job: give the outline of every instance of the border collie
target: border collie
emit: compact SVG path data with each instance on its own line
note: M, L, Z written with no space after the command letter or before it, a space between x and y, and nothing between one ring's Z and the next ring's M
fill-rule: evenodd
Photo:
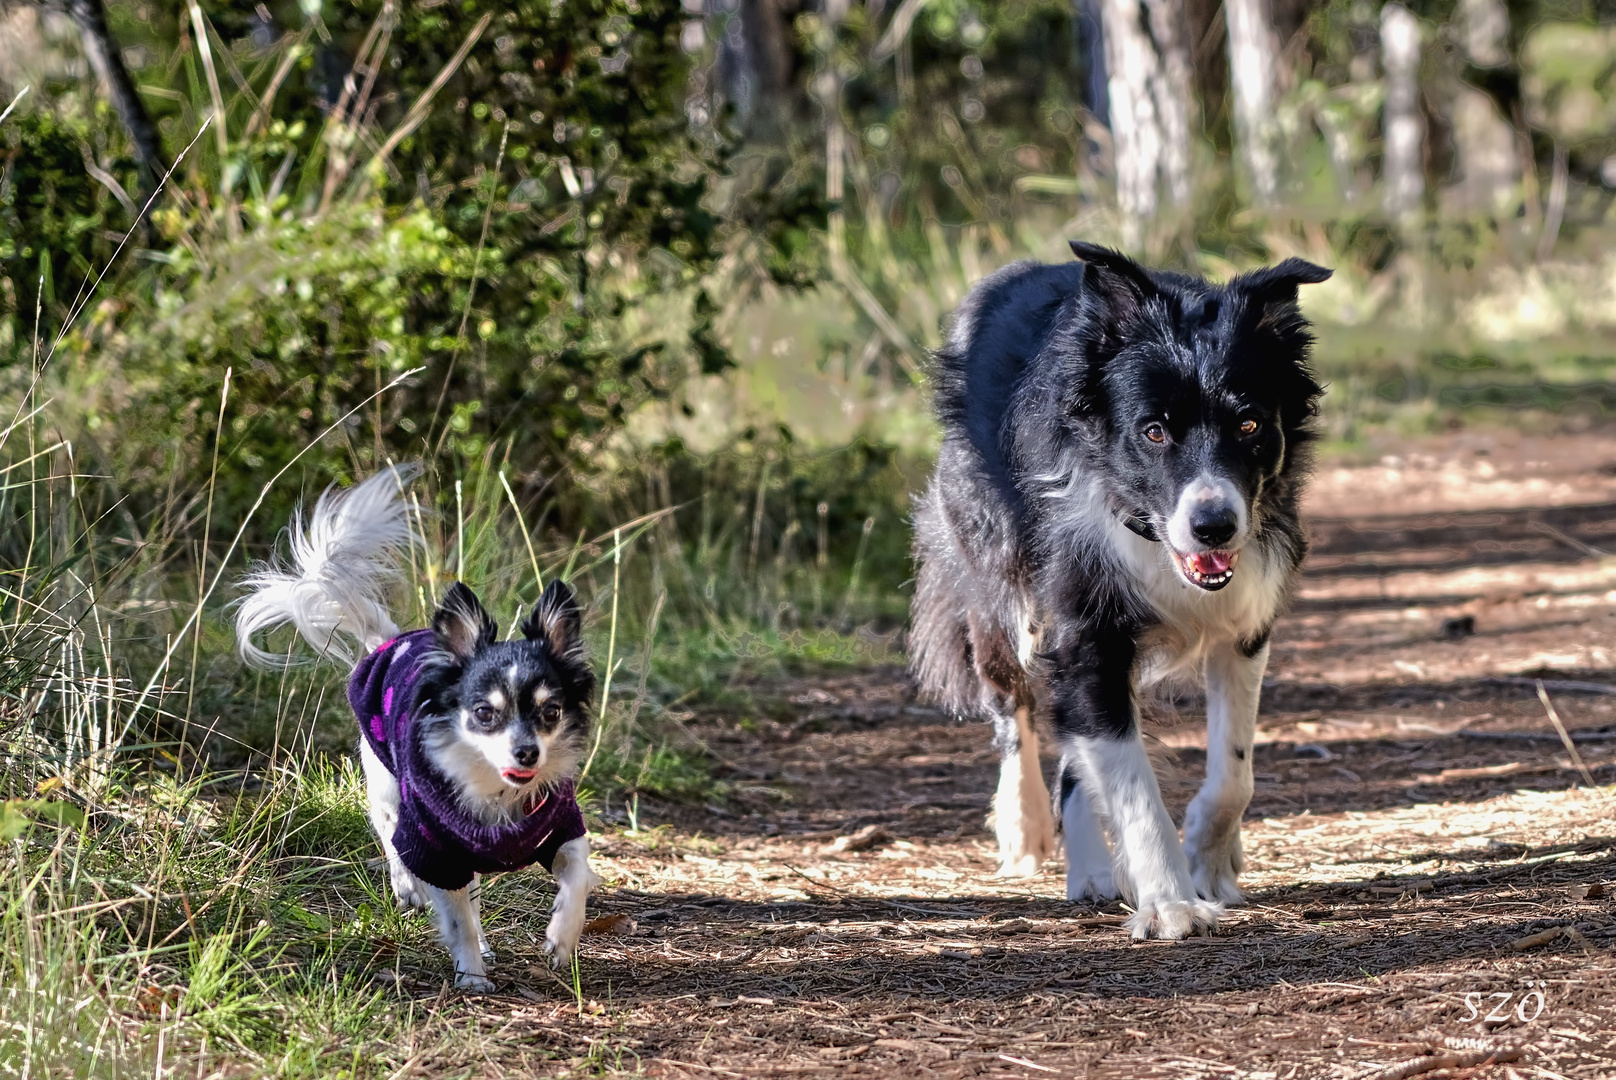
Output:
M290 622L321 655L352 660L340 637L352 638L364 651L349 678L348 697L362 731L359 749L367 784L369 814L386 855L393 890L401 908L432 908L462 989L492 990L485 963L493 958L480 919L480 875L540 863L556 875L557 893L544 947L558 968L572 956L583 928L587 896L600 880L588 867L588 840L573 788L595 680L584 653L580 610L568 586L553 580L520 628L522 637L499 643L496 624L469 588L458 582L446 592L429 628L401 634L385 607L386 590L400 578L400 558L416 540L401 494L412 470L389 468L344 493L323 493L306 528L297 514L290 525L293 566L260 565L248 579L235 626L242 656L259 667L288 661L252 645L253 634Z
M1253 790L1252 741L1271 628L1306 552L1297 501L1308 470L1319 386L1307 365L1312 336L1297 306L1299 284L1325 281L1332 272L1296 258L1216 285L1184 275L1149 271L1114 250L1074 241L1078 264L1009 266L981 282L965 300L935 361L935 401L944 436L933 479L916 512L917 587L912 610L911 662L923 694L961 714L992 719L1003 764L993 810L1003 876L1031 876L1054 851L1055 822L1039 762L1035 717L1046 715L1060 748L1058 812L1065 839L1068 899L1128 899L1132 936L1176 939L1216 925L1226 904L1239 902L1240 822ZM1167 676L1204 676L1208 726L1207 777L1185 817L1183 844L1165 807L1139 733L1139 691Z

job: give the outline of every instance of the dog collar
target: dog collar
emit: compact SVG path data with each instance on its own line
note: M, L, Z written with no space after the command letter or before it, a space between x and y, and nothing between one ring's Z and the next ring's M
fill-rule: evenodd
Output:
M1123 518L1123 523L1129 530L1150 542L1161 542L1159 537L1147 519L1138 514L1129 514Z

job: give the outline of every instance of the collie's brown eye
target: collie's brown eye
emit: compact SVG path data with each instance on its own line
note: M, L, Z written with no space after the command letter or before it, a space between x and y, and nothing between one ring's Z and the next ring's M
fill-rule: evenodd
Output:
M1167 438L1167 434L1161 424L1157 423L1151 423L1145 428L1143 433L1147 439L1154 443L1161 444L1166 442Z
M1241 421L1238 429L1241 434L1247 436L1255 434L1259 426L1257 419L1247 418Z

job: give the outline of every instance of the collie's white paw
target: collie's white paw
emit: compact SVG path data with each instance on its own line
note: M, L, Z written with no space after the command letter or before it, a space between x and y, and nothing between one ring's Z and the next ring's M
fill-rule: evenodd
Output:
M456 976L455 985L457 989L475 993L491 993L495 988L493 981L483 975L462 972Z
M1026 878L1035 876L1040 872L1045 861L1053 857L1056 847L1053 813L1043 791L1035 792L1022 788L1006 792L1002 786L995 807L994 824L1000 855L1000 867L996 875L1002 878Z
M1186 818L1184 847L1196 891L1201 898L1229 905L1240 904L1243 899L1238 883L1238 878L1243 866L1239 815L1198 812L1199 808L1192 804Z
M1115 882L1114 872L1108 867L1102 868L1069 868L1067 875L1067 899L1074 902L1083 900L1106 901L1117 899L1121 894Z
M1123 923L1136 941L1152 937L1167 940L1182 939L1199 930L1214 929L1224 914L1222 904L1199 900L1160 900L1140 903L1135 912Z

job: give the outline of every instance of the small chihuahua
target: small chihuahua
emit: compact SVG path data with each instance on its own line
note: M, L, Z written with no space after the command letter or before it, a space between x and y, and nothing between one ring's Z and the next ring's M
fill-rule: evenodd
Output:
M386 589L400 578L400 557L416 539L401 495L414 470L395 466L344 492L322 494L305 529L300 513L290 523L293 566L261 565L248 577L236 624L239 648L247 663L271 667L288 659L255 647L252 635L290 622L320 653L346 663L353 661L338 635L354 639L365 650L350 674L348 696L363 733L359 748L366 778L370 817L385 850L395 897L405 909L431 905L462 989L492 990L485 963L493 958L480 921L480 875L540 863L553 872L558 887L544 947L558 968L571 958L583 928L587 896L601 881L588 867L588 840L573 788L594 685L581 634L581 612L570 588L553 580L521 627L522 637L499 643L496 623L468 587L458 582L447 591L428 629L401 633L384 606Z

